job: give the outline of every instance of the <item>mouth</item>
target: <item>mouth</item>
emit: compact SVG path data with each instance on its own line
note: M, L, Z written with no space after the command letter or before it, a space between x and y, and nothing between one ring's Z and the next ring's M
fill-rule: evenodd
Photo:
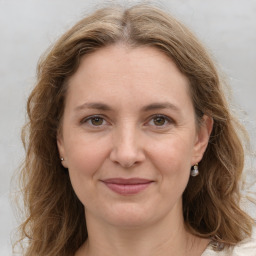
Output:
M111 190L119 194L124 195L130 195L137 194L141 192L150 186L153 182L152 180L137 178L124 179L122 178L112 178L110 179L102 180L103 183Z

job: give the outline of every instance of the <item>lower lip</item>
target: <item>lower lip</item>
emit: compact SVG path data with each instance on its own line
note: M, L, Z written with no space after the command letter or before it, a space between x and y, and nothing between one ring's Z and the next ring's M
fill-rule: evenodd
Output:
M113 191L119 194L124 195L131 195L136 194L146 189L152 182L148 182L150 183L134 184L123 184L109 183L105 183L106 186Z

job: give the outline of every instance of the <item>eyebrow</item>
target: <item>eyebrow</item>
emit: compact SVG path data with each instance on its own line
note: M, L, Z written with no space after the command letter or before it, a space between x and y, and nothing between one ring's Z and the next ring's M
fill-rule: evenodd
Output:
M96 109L98 110L109 111L113 109L109 106L103 103L99 103L95 102L96 103L91 102L93 103L85 103L75 108L76 112L77 111L85 109Z
M142 108L142 111L148 111L162 109L171 109L175 111L180 112L181 110L175 105L171 103L167 102L162 102L164 103L153 103L146 106Z
M142 113L143 112L146 112L154 110L167 109L171 109L177 112L178 112L182 111L175 105L171 103L167 102L162 102L164 103L152 103L141 108ZM105 111L113 111L113 109L108 105L103 103L97 102L93 102L91 103L85 103L75 108L76 112L77 111L85 109L95 109Z

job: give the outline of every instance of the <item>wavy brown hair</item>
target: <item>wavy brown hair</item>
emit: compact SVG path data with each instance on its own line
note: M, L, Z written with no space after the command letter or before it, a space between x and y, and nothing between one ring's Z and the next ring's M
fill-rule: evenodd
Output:
M190 31L175 19L159 9L149 5L137 5L127 9L120 7L109 7L98 10L89 16L84 18L62 36L41 60L38 66L38 74L37 83L29 97L27 105L28 121L23 130L22 137L25 146L26 156L20 175L25 205L26 218L20 227L20 242L27 241L26 256L40 256L73 255L87 237L86 221L84 215L84 207L73 191L67 170L60 163L56 140L57 134L61 127L61 122L67 90L67 79L75 73L83 56L94 52L100 48L120 42L131 47L137 47L144 46L153 47L164 53L174 61L181 72L189 79L191 96L199 125L203 114L210 116L214 119L213 129L207 149L202 160L199 164L200 174L197 178L191 178L183 195L183 212L186 225L191 233L200 237L213 238L228 245L235 244L251 234L252 219L239 208L239 182L244 164L244 149L238 134L244 134L243 128L231 114L223 92L222 85L217 70L207 53L199 42Z

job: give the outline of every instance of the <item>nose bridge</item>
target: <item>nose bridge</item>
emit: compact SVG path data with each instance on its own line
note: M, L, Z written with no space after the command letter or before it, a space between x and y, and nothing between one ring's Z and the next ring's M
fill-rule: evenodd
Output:
M117 163L118 163L124 167L128 167L132 166L136 163L137 163L141 162L144 158L143 151L141 143L139 130L137 126L133 123L132 122L128 123L129 122L126 123L121 125L116 128L114 133L113 136L113 146L111 154L111 160Z

